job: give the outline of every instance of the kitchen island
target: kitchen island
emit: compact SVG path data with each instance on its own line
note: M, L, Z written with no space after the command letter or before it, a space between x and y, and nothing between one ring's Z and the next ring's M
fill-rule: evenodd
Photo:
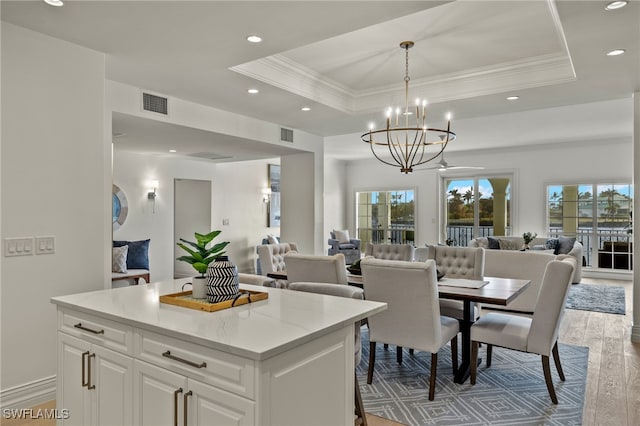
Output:
M51 298L58 308L58 351L57 408L67 409L70 415L62 424L175 425L348 425L353 424L354 350L354 323L385 309L387 304L240 284L242 289L269 292L268 299L216 312L207 312L161 303L159 296L180 292L184 279Z

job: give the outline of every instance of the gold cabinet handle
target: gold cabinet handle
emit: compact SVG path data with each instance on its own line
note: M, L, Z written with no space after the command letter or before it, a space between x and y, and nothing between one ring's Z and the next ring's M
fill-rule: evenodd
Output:
M88 382L85 382L85 377L86 373L85 366L85 357L91 353L88 351L82 353L82 362L81 360L82 368L82 374L81 383L82 387L86 387L88 386Z
M174 391L174 426L178 426L178 395L183 392L183 388L180 388Z
M183 407L184 413L183 426L187 426L188 424L188 397L192 395L193 393L192 391L188 391L188 392L184 394L183 401Z
M88 328L82 325L82 323L79 323L74 325L74 328L77 328L86 331L96 334L104 334L104 329L100 330L94 330L90 328Z
M95 357L96 356L95 353L88 355L88 364L87 369L88 367L88 372L87 377L88 375L87 385L87 389L91 390L94 389L95 389L95 385L92 385L91 382L91 359Z
M184 363L193 367L200 368L206 368L207 365L206 362L202 362L199 364L195 362L191 361L172 355L170 351L165 351L167 352L162 353L162 356L180 362Z

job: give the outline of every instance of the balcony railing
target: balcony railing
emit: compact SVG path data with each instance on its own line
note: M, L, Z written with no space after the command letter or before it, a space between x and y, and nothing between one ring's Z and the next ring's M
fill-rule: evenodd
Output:
M631 243L633 239L627 229L617 228L598 228L598 234L594 237L592 228L579 228L575 238L583 244L583 266L596 267L596 257L600 268L624 270L632 270L632 260L633 252ZM493 236L493 226L479 226L479 236L474 235L472 226L447 226L447 239L451 241L451 245L462 246L467 246L470 240L477 237ZM562 228L550 228L548 236L552 238L557 238L563 234ZM511 235L511 231L509 227L506 234Z

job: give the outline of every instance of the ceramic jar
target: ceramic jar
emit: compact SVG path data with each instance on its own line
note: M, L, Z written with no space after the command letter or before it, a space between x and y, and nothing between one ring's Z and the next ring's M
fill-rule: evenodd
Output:
M239 283L237 266L230 261L227 256L220 256L213 262L209 266L207 270L207 276L208 280L207 287L207 298L210 303L216 303L232 299L239 293Z

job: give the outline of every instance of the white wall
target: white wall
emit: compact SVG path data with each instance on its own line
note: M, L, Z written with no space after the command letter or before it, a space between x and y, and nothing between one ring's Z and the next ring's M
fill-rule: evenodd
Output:
M450 164L481 166L486 168L479 173L514 172L515 177L513 184L514 234L530 231L545 235L545 186L550 183L593 182L632 182L632 145L631 140L618 139L576 143L550 144L509 149L464 152L448 152L446 158ZM355 230L355 192L364 190L416 188L417 212L417 225L416 245L438 242L439 200L438 190L440 180L438 171L422 171L407 175L401 174L398 169L383 164L375 160L349 161L347 168L347 215L349 228ZM333 205L325 204L326 211L339 207L334 200ZM448 172L447 176L472 172Z
M3 22L2 27L2 213L2 237L55 236L55 254L2 258L2 313L1 324L2 358L1 373L2 405L11 404L14 397L13 388L29 383L46 387L51 384L48 378L56 374L56 310L49 300L53 296L102 289L107 272L104 267L104 239L107 217L105 210L104 177L109 160L104 158L104 55L96 52Z
M324 173L324 205L326 206L324 212L324 218L323 245L329 237L329 233L334 229L347 229L351 223L347 219L347 205L352 202L351 194L347 192L347 188L346 184L347 178L347 161L339 160L332 158L325 158ZM355 236L355 230L353 227L350 231L350 235Z
M206 232L216 229L223 230L215 242L227 241L231 243L225 251L242 272L254 273L256 256L255 248L268 233L279 234L279 229L266 227L266 206L262 201L262 188L267 187L267 165L280 163L278 159L216 164L212 162L165 156L161 157L116 151L114 155L113 181L125 192L129 205L129 213L124 225L113 234L114 239L129 240L140 240L150 238L150 270L152 282L173 278L174 243L173 226L173 182L175 178L210 180L212 184L212 216L210 229L200 230ZM152 178L159 181L156 202L155 213L152 212L152 204L147 198L148 187L144 183ZM229 218L229 225L223 226L223 219Z

